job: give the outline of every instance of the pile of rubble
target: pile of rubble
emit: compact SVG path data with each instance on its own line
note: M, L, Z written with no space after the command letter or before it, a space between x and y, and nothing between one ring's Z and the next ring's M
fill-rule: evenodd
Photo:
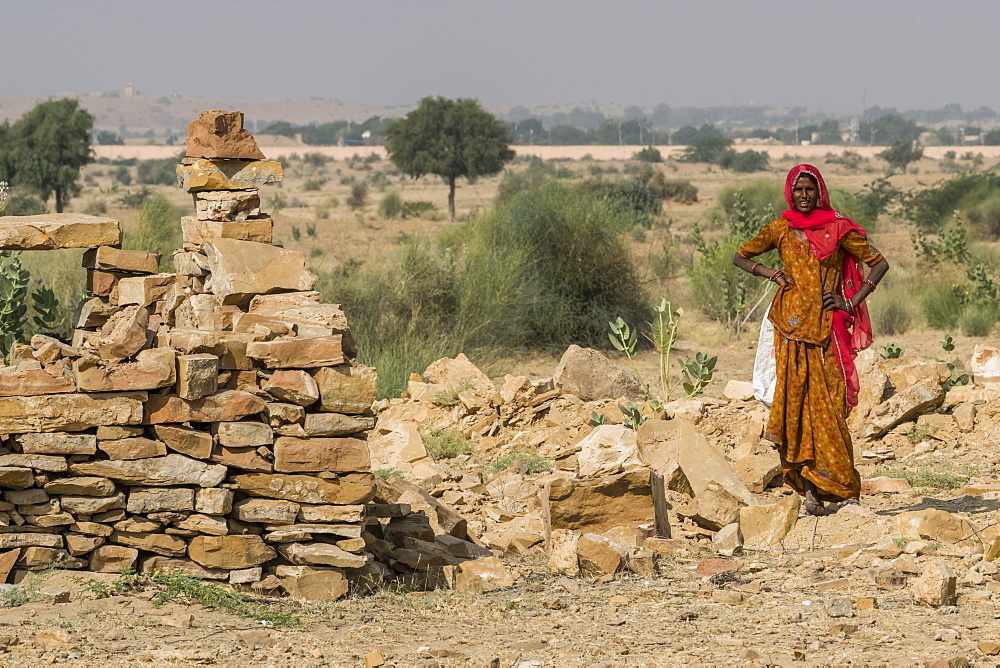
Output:
M75 311L72 344L41 335L13 347L9 365L0 368L0 487L0 549L0 582L57 563L64 568L116 573L125 569L174 573L286 591L301 598L337 598L354 582L366 586L448 565L451 578L473 577L458 564L487 554L453 526L437 540L426 515L411 512L404 500L373 503L378 490L365 437L375 424L371 411L377 388L376 370L355 363L355 344L340 305L322 303L302 252L272 246L272 219L260 212L259 186L282 179L280 163L264 161L239 112L209 111L188 126L188 156L178 168L179 184L192 194L197 214L181 220L184 246L173 253L174 272L159 272L159 254L121 248L122 230L115 220L71 215L2 218L0 244L5 249L83 248L89 296Z
M877 514L870 508L872 495L907 494L912 485L891 466L952 469L960 463L988 479L994 462L982 454L1000 430L996 407L1000 394L1000 347L979 345L971 362L975 383L947 388L953 372L947 363L915 359L881 359L875 351L865 351L858 360L864 390L850 420L866 500L863 506L845 506L818 529L800 518L800 498L782 486L780 460L770 443L762 439L768 411L753 399L750 383L730 381L722 399L696 398L673 401L635 430L624 427L618 401L639 398L643 391L636 378L595 351L570 347L550 379L507 376L499 390L464 356L436 361L420 376L413 376L404 398L376 403L378 422L369 440L373 466L413 480L425 495L460 513L487 547L509 554L545 550L550 573L607 577L623 571L652 575L661 559L711 551L728 558L743 551L806 550L838 543L852 546L861 554L903 559L906 572L924 572L920 560L952 554L991 564L1000 553L1000 531L990 503L972 504L973 512L959 513L912 503L913 510ZM475 454L434 461L425 443L444 430L470 437ZM1000 495L1000 484L965 482L964 494ZM541 458L549 463L548 471L533 470Z

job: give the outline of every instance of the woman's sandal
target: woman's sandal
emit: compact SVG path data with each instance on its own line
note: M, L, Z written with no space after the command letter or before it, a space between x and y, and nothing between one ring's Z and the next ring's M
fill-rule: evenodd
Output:
M807 515L814 516L822 516L827 514L827 510L823 503L817 500L812 500L807 497L803 502L803 507Z

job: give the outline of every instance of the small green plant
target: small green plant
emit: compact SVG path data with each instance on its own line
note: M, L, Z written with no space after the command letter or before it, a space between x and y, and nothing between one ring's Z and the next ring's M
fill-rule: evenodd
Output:
M435 393L432 397L432 402L440 406L455 406L458 402L458 395L462 392L473 388L474 384L471 379L465 378Z
M898 548L902 549L910 542L909 539L901 538L893 538L893 542Z
M288 202L284 196L280 193L275 193L272 197L268 198L267 203L269 210L275 214L278 214L282 210L288 206Z
M307 236L314 238L316 235L316 227L317 227L315 223L311 224L306 223L306 232Z
M291 234L294 241L299 241L301 237L301 231L298 227L293 225L291 228Z
M656 314L656 322L650 323L651 335L647 336L659 355L659 365L661 396L668 399L672 390L669 386L669 357L673 346L677 339L680 320L684 313L683 308L673 309L669 301L661 297L659 304L654 307Z
M82 590L92 598L99 599L125 594L137 588L140 578L133 569L124 569L119 577L110 582L105 582L94 579L83 580L79 578L74 578L75 582L80 585Z
M617 405L623 416L623 426L629 429L636 430L650 417L644 414L641 406L634 402L630 402L623 404L619 402Z
M30 601L28 594L22 586L18 586L0 591L0 608L17 607L25 604Z
M14 343L22 343L26 340L25 329L27 322L27 309L28 287L30 280L29 272L22 268L18 251L0 251L0 353L6 359Z
M351 184L350 194L346 201L349 207L353 209L358 209L363 207L367 202L369 189L367 183L363 181L358 181Z
M422 434L424 444L433 459L437 460L444 459L450 459L458 456L471 454L472 448L469 440L462 434L454 430L440 429L430 429Z
M636 352L638 340L638 335L637 331L631 328L621 317L617 317L615 321L609 323L610 331L608 335L610 341L615 348L626 355L631 365L636 377L642 386L644 391L647 396L649 395L649 388L643 380L639 372L634 359Z
M553 470L553 466L551 462L543 457L535 453L522 450L518 450L507 454L488 464L486 468L487 473L491 477L509 468L517 462L520 462L523 469L527 474L532 474L548 472Z
M710 356L704 352L697 352L694 358L689 357L679 363L682 368L683 380L682 384L686 397L690 398L701 395L714 374L714 370L717 360L717 356Z
M403 209L403 201L398 192L393 191L385 194L379 202L378 211L381 218L388 219L395 219L399 217Z
M880 355L884 359L896 359L902 357L905 350L893 342L891 342L884 345Z
M261 622L265 622L284 627L299 626L302 620L298 615L272 610L265 606L247 602L244 597L217 584L207 584L197 579L177 574L169 574L153 573L148 579L162 589L151 599L154 606L159 606L172 600L193 601L205 606L223 610Z
M934 428L928 425L918 425L916 423L906 435L911 444L917 444L932 436L935 430Z
M607 424L608 418L606 414L602 413L597 413L596 411L592 411L588 424L593 428L598 426Z
M405 472L397 468L394 467L388 468L376 470L375 473L384 480L388 480L393 477L406 478Z
M945 490L958 488L966 484L970 478L978 474L978 468L971 466L966 466L954 468L947 464L936 470L927 468L911 469L877 469L874 475L895 478L904 478L913 488L940 489Z
M306 191L317 191L321 190L326 183L328 179L312 179L305 181L302 188Z
M647 146L634 154L633 159L650 163L659 163L663 162L663 158L661 152L653 146Z
M957 374L956 367L952 360L952 356L955 346L954 338L950 335L946 335L941 344L942 349L947 353L946 359L942 360L936 357L936 361L946 363L949 370L949 377L942 385L945 392L956 386L960 386L967 385L970 381L968 374Z

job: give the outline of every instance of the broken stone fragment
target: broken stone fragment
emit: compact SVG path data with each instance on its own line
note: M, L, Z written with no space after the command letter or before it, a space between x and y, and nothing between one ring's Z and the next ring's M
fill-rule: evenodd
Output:
M134 362L114 362L89 358L80 358L74 361L74 369L77 385L82 392L116 392L134 390L151 390L171 386L176 382L175 361L176 353L170 348L154 348L139 351Z
M328 437L349 435L374 429L375 425L375 418L352 415L346 415L338 413L312 413L305 415L305 432L311 437Z
M214 355L206 353L182 355L177 357L177 395L184 399L195 400L213 394L218 390L218 376L220 364L219 358Z
M120 573L134 568L139 555L139 549L118 545L102 545L90 553L90 559L88 569L95 572L112 573Z
M277 292L310 290L319 278L305 268L305 256L302 252L254 242L229 239L216 239L205 247L212 276L212 292L225 304L244 304L256 295Z
M162 424L153 426L153 430L158 440L162 441L167 447L180 453L196 459L208 459L212 452L213 440L210 434L199 430L173 425Z
M678 515L692 519L698 525L713 531L717 531L730 524L738 523L740 516L740 510L748 504L714 481L710 481L702 491L697 493L686 509L677 509Z
M197 485L203 487L215 487L226 477L226 466L213 465L176 454L169 454L162 457L136 460L96 461L72 464L69 469L76 475L105 477L129 484L162 486L179 485Z
M138 532L116 531L110 536L109 541L121 545L166 556L183 556L187 550L187 545L182 538L169 534L154 532Z
M229 571L220 569L207 569L188 559L171 558L162 556L152 556L143 559L140 566L140 572L145 574L156 573L182 575L199 579L224 580L228 578Z
M263 160L264 156L251 133L244 129L244 114L239 111L208 110L200 112L199 117L187 125L186 156L191 157L217 159Z
M231 511L234 495L232 490L221 488L205 488L197 490L195 500L195 512L211 515L226 515Z
M220 422L212 424L211 428L219 444L226 447L235 448L258 447L274 443L273 432L270 426L261 422L253 421L242 421L240 422Z
M694 424L685 420L678 422L682 432L677 451L678 463L686 478L691 489L695 496L704 491L710 482L715 482L748 505L754 504L752 496L739 476L735 473L723 454L715 448Z
M547 532L558 529L603 532L617 526L656 520L649 469L636 469L625 473L593 479L554 479L545 486L541 495L543 516L545 520Z
M134 275L129 273L98 270L88 270L86 276L86 290L90 295L100 298L108 298L109 303L117 306L118 282L123 278L129 277Z
M798 495L792 494L773 504L740 508L739 526L744 539L744 549L762 549L778 545L793 527L797 519L801 500Z
M101 270L153 274L158 273L161 255L153 252L137 250L124 250L108 246L98 246L85 251L82 264L84 268Z
M238 470L265 473L272 473L273 465L270 459L266 459L260 454L261 447L232 447L216 444L213 449L210 459L214 462Z
M258 190L245 190L241 191L207 191L193 193L193 196L197 219L203 221L243 221L260 215L260 198ZM190 243L186 237L184 243Z
M247 344L246 351L247 357L258 361L269 369L287 369L292 368L307 369L341 364L346 360L342 346L342 338L340 334L316 338L286 338L270 341L252 342ZM320 390L322 398L322 385ZM321 379L316 380L321 383Z
M577 556L582 574L593 576L607 575L616 573L624 568L627 554L626 550L605 537L591 533L583 533L577 543Z
M138 353L147 343L147 327L149 323L149 312L141 306L133 305L122 309L110 317L102 327L98 341L98 351L101 357L115 362L119 362Z
M274 471L285 473L314 472L326 471L338 473L353 472L364 472L372 470L369 450L365 441L349 437L337 438L307 438L279 437L274 443Z
M119 492L106 497L84 496L74 496L64 495L61 499L62 506L65 511L81 515L92 515L118 509L125 509L126 499L124 494Z
M606 424L596 427L578 443L579 451L577 455L580 476L585 477L615 474L642 465L638 453L636 431L620 425Z
M571 345L564 353L555 371L554 378L556 385L562 392L572 394L586 401L623 397L634 400L645 400L646 394L642 385L633 373L620 367L596 350Z
M70 477L60 478L46 483L45 491L51 494L102 497L112 496L116 490L114 483L109 479L100 477Z
M79 304L74 314L73 323L74 327L79 328L88 328L101 327L106 322L108 318L119 310L118 306L112 305L98 297L95 297L90 299L82 300Z
M170 273L164 273L145 276L137 276L122 278L118 281L118 303L123 306L133 304L145 307L165 298L169 292L173 290L176 279L176 274Z
M74 213L57 213L26 216L4 216L0 224L0 250L53 250L67 248L86 248L98 245L119 245L122 239L122 230L118 221L113 219Z
M320 395L319 404L319 411L356 415L367 413L377 396L378 382L377 372L373 367L359 366L325 366L312 373L318 385Z
M100 441L98 446L101 451L107 454L110 460L132 460L158 457L166 455L166 447L162 442L142 437L133 437L115 440Z
M295 523L299 510L299 504L289 501L273 499L248 498L234 504L233 510L240 521L268 524L285 525Z
M265 244L271 244L273 240L273 219L266 215L237 220L204 220L194 216L185 216L181 218L183 240L184 244L193 245L213 244L219 239L228 239ZM206 263L206 273L198 273L185 271L181 272L194 276L201 276L208 272Z
M939 560L935 560L926 564L920 577L913 580L909 586L909 592L914 602L933 607L938 607L951 604L954 600L956 592L957 577L947 564Z
M28 368L24 365L0 367L0 396L34 396L75 392L77 388L72 377L62 365L37 365L37 368Z
M175 395L151 395L145 405L144 423L152 425L166 423L235 421L248 416L260 413L264 408L264 402L261 398L247 392L235 390L227 390L195 400L187 400Z
M193 159L184 161L176 167L178 186L192 192L202 191L243 190L257 189L266 184L283 181L283 169L280 162L258 160L252 161L233 159Z
M253 369L253 363L246 355L246 348L249 343L255 340L254 334L237 332L180 330L175 329L168 332L164 337L168 346L176 349L183 354L211 354L220 358L220 368L232 370L249 370Z
M976 531L966 518L938 509L925 509L927 510L903 512L898 515L897 519L900 536L905 539L914 540L921 539L956 544L962 544L967 541L979 542Z
M269 380L261 387L273 396L283 401L303 406L308 406L316 402L320 396L319 388L313 377L307 371L296 369L279 369L274 372Z
M880 437L897 425L905 422L942 404L945 394L941 385L936 378L928 378L906 387L886 401L873 408L869 420L862 429L861 434L863 438L870 439Z

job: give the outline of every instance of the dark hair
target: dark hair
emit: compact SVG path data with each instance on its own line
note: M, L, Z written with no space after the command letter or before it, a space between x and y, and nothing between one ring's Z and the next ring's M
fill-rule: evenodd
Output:
M798 174L796 178L796 182L800 178L806 178L810 180L815 186L819 186L817 178L809 172L803 171Z

